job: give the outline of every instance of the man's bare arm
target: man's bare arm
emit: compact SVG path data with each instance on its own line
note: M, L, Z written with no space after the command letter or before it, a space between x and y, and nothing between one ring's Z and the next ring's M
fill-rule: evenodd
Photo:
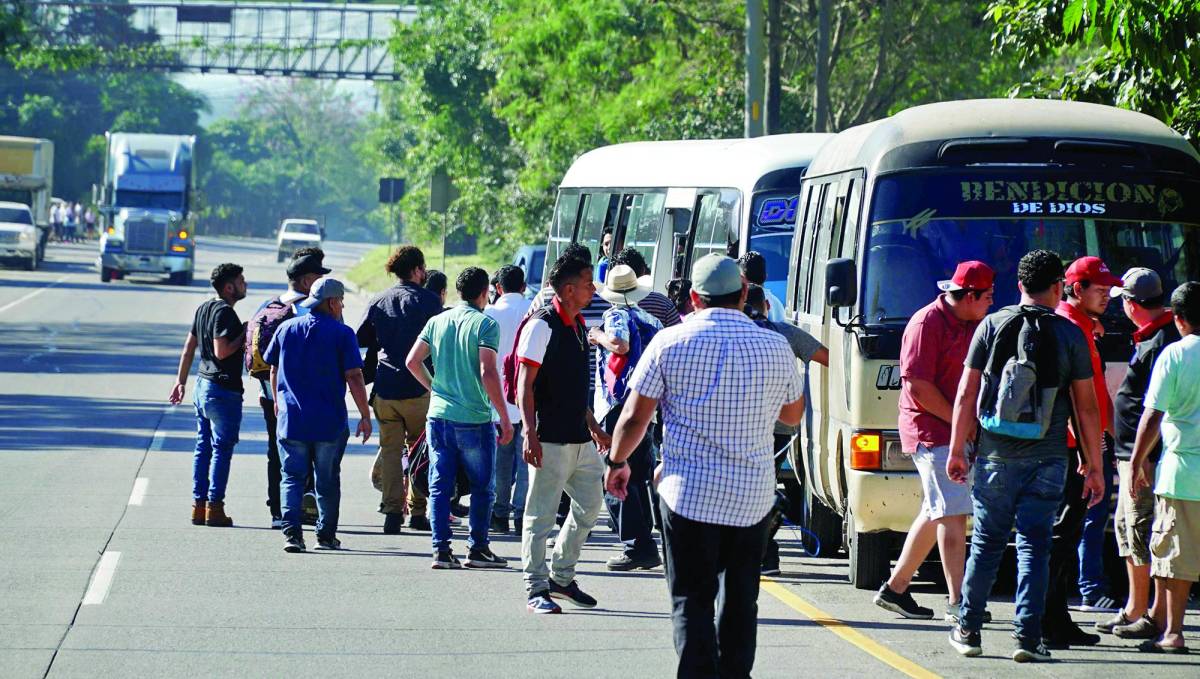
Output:
M913 399L926 411L945 422L950 423L953 417L953 406L933 383L922 379L904 379L901 387L906 390Z
M406 359L406 366L412 375L424 386L426 390L432 391L432 377L425 363L425 359L429 357L431 351L429 346L425 341L418 339L413 345Z
M197 337L190 331L182 349L178 365L176 381L169 397L169 402L175 405L181 403L185 395L187 378L190 373L195 351L198 345Z

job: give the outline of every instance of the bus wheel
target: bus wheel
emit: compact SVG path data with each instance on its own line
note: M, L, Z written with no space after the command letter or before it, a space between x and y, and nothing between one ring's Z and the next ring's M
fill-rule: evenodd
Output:
M806 483L803 494L803 515L801 524L804 528L803 545L806 552L812 556L824 558L832 558L837 556L841 545L841 521L839 516L813 495L812 491Z
M847 549L849 557L848 580L856 589L873 590L886 580L889 574L891 541L889 532L865 533L855 531L852 511L847 506L846 525Z

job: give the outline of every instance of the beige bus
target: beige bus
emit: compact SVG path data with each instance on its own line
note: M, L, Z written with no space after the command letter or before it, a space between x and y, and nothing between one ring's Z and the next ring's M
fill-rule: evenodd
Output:
M1099 105L1045 100L973 100L919 106L839 134L816 156L802 183L798 222L791 255L787 304L796 323L821 339L830 351L830 367L811 366L811 422L791 450L792 468L804 470L807 539L826 556L845 546L849 556L849 580L859 588L875 588L887 576L891 560L919 507L921 493L915 470L898 437L899 354L902 331L913 313L936 297L936 281L949 278L959 261L983 260L997 272L994 309L1017 301L1016 264L1023 254L1038 247L1055 251L1067 262L1084 255L1099 255L1118 273L1134 265L1155 268L1168 288L1200 277L1200 154L1181 136L1149 116ZM1103 321L1106 331L1102 346L1111 384L1120 377L1131 352L1130 326L1114 303Z

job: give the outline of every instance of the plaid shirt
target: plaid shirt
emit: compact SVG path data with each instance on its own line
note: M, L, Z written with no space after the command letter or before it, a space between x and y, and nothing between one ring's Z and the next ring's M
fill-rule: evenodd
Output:
M644 396L660 400L664 417L663 472L658 492L671 510L688 519L705 523L747 527L761 521L772 507L776 487L772 432L782 406L797 400L803 395L803 383L787 340L778 333L760 328L741 312L717 308L698 311L685 323L659 332L647 348L631 380L631 388Z

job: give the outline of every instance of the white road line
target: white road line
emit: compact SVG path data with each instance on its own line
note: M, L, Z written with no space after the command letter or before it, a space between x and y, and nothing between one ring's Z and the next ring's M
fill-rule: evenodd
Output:
M135 481L128 503L133 506L142 506L146 495L149 479L142 477L138 477Z
M0 306L0 313L5 312L28 300L33 298L64 281L69 277L69 274L62 276L46 286L33 291L3 306Z
M98 605L103 603L111 586L121 554L117 552L105 551L101 558L82 601L82 605Z
M165 443L166 433L162 430L157 430L154 435L150 445L150 451L161 451Z

